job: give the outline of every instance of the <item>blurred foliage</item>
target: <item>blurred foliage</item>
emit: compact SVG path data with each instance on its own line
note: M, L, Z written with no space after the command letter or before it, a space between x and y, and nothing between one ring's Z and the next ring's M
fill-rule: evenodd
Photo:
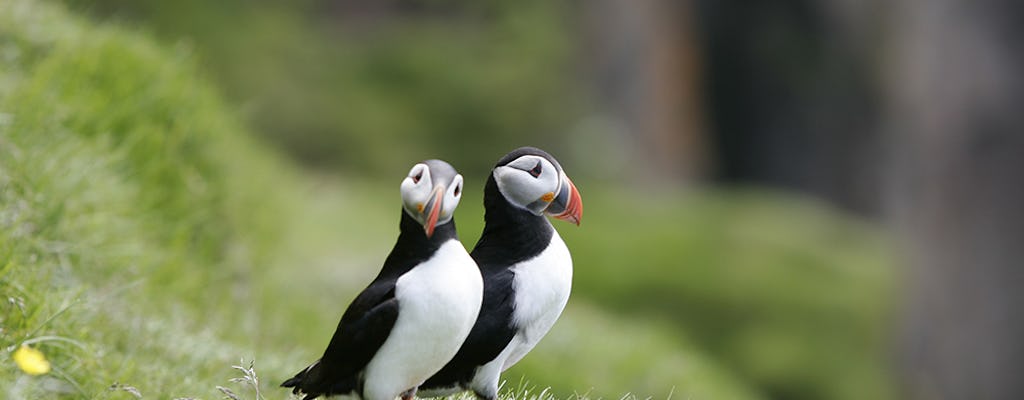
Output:
M515 2L404 1L372 3L317 0L285 2L230 0L212 2L200 0L67 0L74 7L102 16L144 23L171 43L183 40L195 46L208 70L215 74L230 99L242 104L255 130L305 163L359 172L396 173L393 161L440 156L468 171L486 171L494 163L494 155L529 143L555 150L566 147L561 136L552 133L565 131L578 102L569 42L573 27L564 3L532 0Z
M588 217L581 229L562 229L563 235L573 251L577 292L603 306L634 318L667 319L721 363L773 397L791 399L828 399L889 398L894 395L887 360L894 267L892 255L875 227L837 219L835 211L821 203L754 189L697 193L646 193L642 196L602 191L585 192Z

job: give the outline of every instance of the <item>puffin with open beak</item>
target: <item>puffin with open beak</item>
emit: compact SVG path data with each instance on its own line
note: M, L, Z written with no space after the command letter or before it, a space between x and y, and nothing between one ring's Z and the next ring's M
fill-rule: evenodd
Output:
M440 371L420 386L420 395L428 397L442 396L471 389L481 399L494 400L497 396L500 374L523 358L551 328L565 307L570 293L572 276L572 262L569 250L546 216L579 225L583 209L580 193L553 156L537 148L525 147L515 150L501 158L491 172L484 190L485 226L482 235L471 254L484 276L484 298L480 314L468 338L454 358Z
M322 396L355 394L365 400L393 400L398 396L412 398L420 384L443 367L457 352L469 333L478 315L482 300L482 278L479 270L457 237L453 213L462 196L463 177L447 163L437 159L415 164L401 184L402 205L399 237L378 275L355 299L344 313L328 346L321 358L281 385L293 388L293 393L304 393L307 400Z

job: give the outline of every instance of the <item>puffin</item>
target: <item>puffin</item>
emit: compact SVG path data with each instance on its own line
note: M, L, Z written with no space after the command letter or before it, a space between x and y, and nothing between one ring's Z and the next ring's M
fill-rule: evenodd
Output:
M484 188L485 227L471 254L481 271L484 282L484 297L480 313L468 337L452 360L420 386L420 395L426 397L444 396L471 389L480 399L493 400L497 397L500 374L523 358L546 334L561 314L569 297L572 278L572 260L568 248L546 216L579 225L583 209L579 191L562 169L557 160L545 151L532 147L523 147L509 153L500 159L492 170Z
M455 355L473 327L482 303L483 284L480 271L457 237L453 213L462 196L463 178L452 166L442 160L427 160L413 166L400 185L402 204L398 238L378 275L351 303L344 313L322 357L283 383L281 387L292 388L294 394L305 394L304 400L333 395L354 395L366 400L393 400L399 396L409 400L415 395L417 386L439 370Z

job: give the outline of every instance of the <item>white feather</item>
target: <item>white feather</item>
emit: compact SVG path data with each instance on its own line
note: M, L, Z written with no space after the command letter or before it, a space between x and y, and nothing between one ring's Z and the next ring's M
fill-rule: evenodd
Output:
M443 367L455 355L474 324L482 302L482 280L478 268L459 241L451 240L441 246L433 256L397 280L395 295L399 303L399 314L390 335L366 367L363 395L366 400L392 400L404 391L420 384Z

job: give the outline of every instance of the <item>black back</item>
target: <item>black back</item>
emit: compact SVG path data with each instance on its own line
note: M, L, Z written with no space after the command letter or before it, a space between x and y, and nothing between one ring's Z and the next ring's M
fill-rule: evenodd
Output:
M437 226L432 237L427 238L422 226L403 210L400 225L400 235L377 277L353 301L343 315L331 340L321 359L281 385L285 387L294 387L293 393L303 392L307 395L303 399L312 399L322 395L337 395L355 392L362 394L362 372L390 334L399 313L399 305L395 295L395 287L398 279L417 265L431 257L442 244L457 237L454 219L445 224Z
M479 367L495 359L513 338L517 330L512 321L515 300L513 288L514 272L509 268L518 263L535 257L545 250L550 243L554 229L546 218L510 204L499 191L492 173L484 189L485 226L480 238L470 254L481 270L484 286L483 302L479 316L470 334L456 355L444 368L421 385L420 389L444 389L456 386L467 387ZM523 155L536 153L518 153L520 149L500 159L498 166L504 165Z

